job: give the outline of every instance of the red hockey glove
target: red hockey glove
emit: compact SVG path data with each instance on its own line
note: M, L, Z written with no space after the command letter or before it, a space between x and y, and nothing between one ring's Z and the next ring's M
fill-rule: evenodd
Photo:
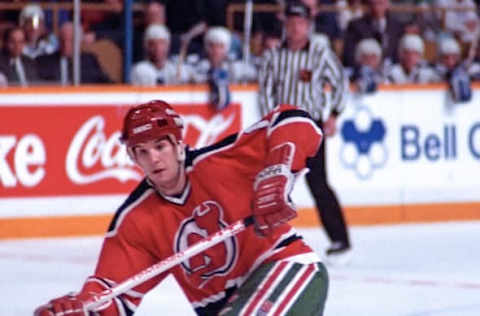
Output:
M82 301L79 300L77 296L69 294L62 297L51 300L48 304L39 307L34 311L34 316L88 316L88 313L84 310Z
M34 316L87 316L90 314L84 308L83 303L89 300L94 295L98 293L98 291L105 289L94 282L87 282L85 286L91 291L83 291L79 293L71 293L61 297L52 300L48 303L37 308L34 312ZM119 315L114 303L113 305L111 299L105 303L94 310L94 312L101 312L101 316L108 316Z
M253 210L257 231L264 235L271 233L271 229L292 219L297 215L292 201L290 200L289 195L293 187L293 176L290 170L294 149L293 143L285 143L275 148L271 151L267 160L268 166L259 173L256 177L254 185Z

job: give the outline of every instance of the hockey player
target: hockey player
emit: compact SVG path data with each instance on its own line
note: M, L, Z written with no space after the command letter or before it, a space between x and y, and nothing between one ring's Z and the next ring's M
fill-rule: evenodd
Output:
M307 113L292 106L282 105L251 127L241 133L233 135L209 147L191 151L182 141L182 120L172 107L162 101L153 101L131 108L125 117L122 138L130 156L144 171L145 178L118 209L107 232L94 275L88 278L80 292L55 299L37 309L35 315L45 316L132 315L144 295L171 272L183 290L198 315L271 315L322 315L327 294L328 280L326 269L318 257L287 222L297 215L289 196L295 173L304 168L306 159L316 153L322 140L321 132ZM178 252L235 221L253 215L255 220L255 225L154 278L115 298L90 315L84 311L82 303L93 294L109 288L161 260Z

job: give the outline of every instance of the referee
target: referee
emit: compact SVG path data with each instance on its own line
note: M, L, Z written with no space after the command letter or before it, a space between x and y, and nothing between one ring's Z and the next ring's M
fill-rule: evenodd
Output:
M343 71L343 67L334 53L326 43L311 38L312 20L309 8L298 0L287 4L285 11L285 40L279 48L269 50L265 54L259 76L259 99L262 115L266 114L278 104L293 104L309 112L326 136L335 134L336 118L343 110L348 84ZM351 246L345 221L337 198L327 181L325 158L326 142L324 141L317 154L306 162L310 170L306 177L308 185L316 203L321 221L332 243L326 252L328 261L341 263L348 260ZM331 110L329 118L324 122L322 118L328 106ZM327 95L325 91L327 84L330 86L331 94Z

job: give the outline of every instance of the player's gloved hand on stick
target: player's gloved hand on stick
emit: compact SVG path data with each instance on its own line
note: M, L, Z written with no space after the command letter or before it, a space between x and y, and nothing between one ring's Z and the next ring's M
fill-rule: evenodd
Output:
M83 303L76 295L69 294L62 297L51 300L48 304L39 307L34 311L34 316L88 316L88 314L83 307Z
M290 220L297 216L296 211L292 201L290 200L289 195L292 189L294 176L291 172L290 168L292 161L294 145L290 143L286 143L276 147L271 151L267 160L267 167L260 171L256 177L254 184L253 209L253 213L255 220L255 226L258 232L263 235L269 235L273 228Z

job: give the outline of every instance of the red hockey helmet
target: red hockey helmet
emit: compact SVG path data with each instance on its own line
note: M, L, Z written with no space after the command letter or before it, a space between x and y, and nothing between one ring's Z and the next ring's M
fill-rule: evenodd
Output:
M131 108L127 113L124 119L121 141L129 147L131 147L139 143L159 138L166 135L167 136L173 135L176 141L182 140L182 134L183 122L181 118L168 103L160 100L155 100L147 103L138 105Z

